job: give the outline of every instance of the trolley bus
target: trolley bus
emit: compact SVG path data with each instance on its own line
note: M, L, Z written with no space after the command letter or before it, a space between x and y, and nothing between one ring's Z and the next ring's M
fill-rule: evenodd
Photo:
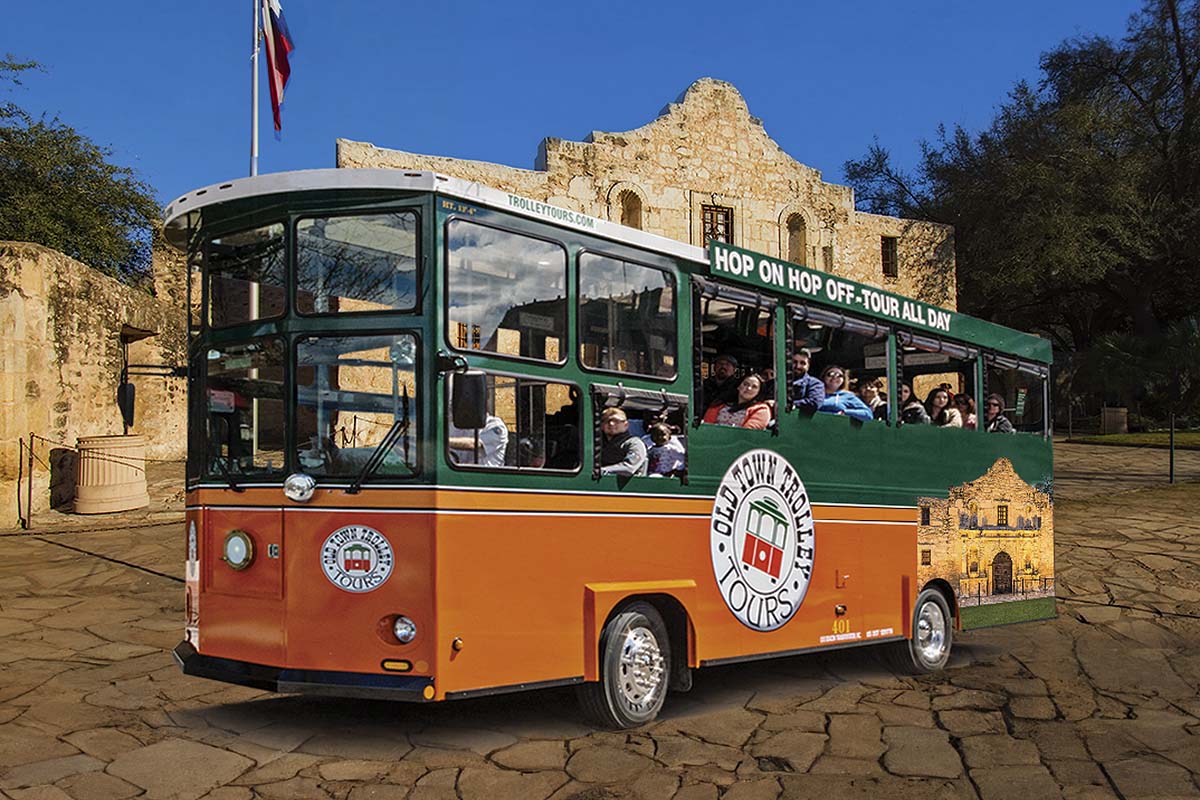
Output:
M273 174L210 186L180 197L165 212L166 238L187 254L190 272L185 637L174 653L185 673L269 690L434 701L576 683L583 708L602 725L630 728L655 718L670 691L686 691L700 666L875 644L904 669L933 672L946 664L955 630L1054 615L1048 343L1042 339L851 280L715 241L702 249L481 185L428 172L335 169ZM941 392L977 400L974 430L965 407L958 427L935 399L936 425L907 420L913 401ZM753 428L703 422L715 396L734 421L752 400L770 420ZM838 398L870 383L876 391L871 416L839 412ZM822 406L798 395L826 372Z

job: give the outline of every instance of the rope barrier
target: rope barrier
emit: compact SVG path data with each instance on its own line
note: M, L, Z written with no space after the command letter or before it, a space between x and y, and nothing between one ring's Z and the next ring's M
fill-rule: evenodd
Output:
M111 462L133 467L146 463L155 463L178 464L186 463L186 459L160 459L148 457L137 457L114 455L114 454L95 451L89 451L89 457L98 460ZM79 447L45 437L31 432L32 437L45 443L67 449L77 453L81 452ZM43 462L43 466L49 469L48 465ZM34 457L38 458L35 452Z

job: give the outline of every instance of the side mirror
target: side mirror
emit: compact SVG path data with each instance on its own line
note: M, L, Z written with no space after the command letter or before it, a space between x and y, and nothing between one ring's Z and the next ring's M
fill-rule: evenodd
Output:
M461 429L482 429L486 423L486 376L484 372L475 370L453 374L451 380L451 419L454 426Z
M134 424L135 412L135 386L127 382L123 382L118 386L117 395L117 404L122 416L125 428L132 428Z

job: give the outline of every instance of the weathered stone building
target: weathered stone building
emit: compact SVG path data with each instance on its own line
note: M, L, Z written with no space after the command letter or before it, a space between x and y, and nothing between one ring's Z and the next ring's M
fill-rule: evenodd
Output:
M921 521L918 530L918 582L922 585L935 578L947 581L963 606L994 603L1029 597L1054 596L1053 516L1050 495L1023 482L1008 459L1001 458L980 478L950 489L946 499L919 498Z
M383 149L368 143L337 140L338 167L434 170L697 245L714 235L738 245L948 307L955 308L955 267L952 229L941 225L857 212L851 188L822 181L821 173L792 159L766 132L761 121L751 116L742 95L728 83L707 78L699 80L649 124L625 133L593 132L583 143L548 137L540 145L535 170L526 170L496 164Z
M123 433L122 418L115 399L127 348L130 363L183 365L186 358L184 265L168 254L155 254L155 295L123 284L56 251L32 243L0 242L0 411L0 529L17 525L17 476L29 463L20 464L21 442L35 434L33 511L43 510L53 501L69 500L73 463L69 453L78 437ZM185 454L185 381L176 377L137 376L136 422L130 432L147 436L146 457L157 459L182 459ZM65 493L51 493L52 470L57 481L61 476Z

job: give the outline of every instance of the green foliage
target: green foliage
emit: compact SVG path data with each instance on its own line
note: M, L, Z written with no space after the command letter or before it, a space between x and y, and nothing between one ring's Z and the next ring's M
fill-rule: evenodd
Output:
M111 150L98 146L59 119L36 119L12 102L0 103L0 239L33 242L47 246L115 277L134 283L145 281L149 277L152 239L159 211L151 187L137 179L131 169L110 163ZM20 84L20 75L39 66L33 62L18 62L10 55L0 60L0 83Z
M1091 387L1124 405L1142 407L1144 414L1160 420L1166 419L1169 412L1190 416L1200 415L1200 314L1174 321L1161 333L1149 336L1126 333L1110 334L1100 338L1088 354L1076 383Z
M1017 84L987 129L975 136L961 128L939 130L934 143L923 143L921 161L911 174L897 169L877 140L862 159L846 162L846 174L863 209L955 225L960 308L966 312L1045 335L1060 349L1080 351L1105 334L1131 330L1149 337L1200 306L1200 86L1200 1L1151 0L1131 19L1127 38L1118 43L1097 36L1064 42L1040 59L1044 79L1039 87Z

